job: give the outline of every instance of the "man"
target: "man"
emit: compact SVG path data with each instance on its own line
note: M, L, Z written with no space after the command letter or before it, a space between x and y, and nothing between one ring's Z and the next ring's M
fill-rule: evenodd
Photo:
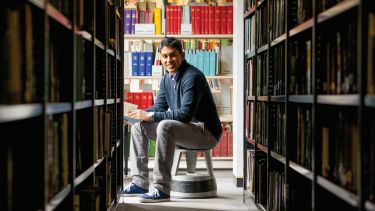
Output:
M142 121L133 125L131 131L132 143L130 151L130 165L132 178L132 182L124 189L123 195L128 196L141 195L140 202L157 202L170 200L170 193L171 169L173 161L174 152L176 145L184 148L193 149L211 149L216 146L221 135L222 129L210 88L205 77L201 71L186 62L181 42L175 38L168 37L162 40L161 45L161 60L168 73L163 76L161 80L159 93L153 106L147 110L134 110L128 113L128 116L135 118L142 119ZM148 145L149 139L156 139L156 146L155 161L153 171L153 180L149 190L148 171Z

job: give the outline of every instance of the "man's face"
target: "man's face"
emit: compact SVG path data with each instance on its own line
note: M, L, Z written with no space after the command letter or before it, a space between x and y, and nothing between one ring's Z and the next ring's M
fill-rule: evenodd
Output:
M184 58L184 54L183 52L179 52L177 49L169 47L163 47L161 50L161 61L164 66L168 71L169 73L173 74L177 73L178 68L179 68Z

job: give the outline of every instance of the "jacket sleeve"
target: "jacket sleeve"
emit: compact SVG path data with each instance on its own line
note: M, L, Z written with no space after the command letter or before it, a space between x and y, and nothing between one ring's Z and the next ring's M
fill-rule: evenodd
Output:
M154 121L160 121L166 119L170 119L177 120L183 122L190 122L195 115L197 111L204 93L206 84L204 78L199 75L195 74L194 75L190 75L185 78L181 81L182 96L181 97L181 105L179 109L171 111L161 112L155 112L154 117Z

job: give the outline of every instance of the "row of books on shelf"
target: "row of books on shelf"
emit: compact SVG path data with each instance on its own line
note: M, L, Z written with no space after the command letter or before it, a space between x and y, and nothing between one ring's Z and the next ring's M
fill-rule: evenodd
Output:
M6 11L4 18L6 22L5 29L7 36L1 41L2 51L3 52L0 56L3 61L2 69L2 73L0 77L0 85L3 91L0 94L0 104L6 104L29 103L41 102L42 100L44 85L42 82L44 71L48 72L48 82L47 93L49 102L54 102L71 101L73 92L69 86L73 81L71 74L70 74L73 67L73 57L67 57L61 52L73 52L71 45L72 39L62 39L62 37L68 37L69 31L51 19L49 23L50 34L48 43L45 44L49 47L47 58L49 65L47 69L43 66L43 52L44 40L42 32L43 23L42 12L29 4L24 4L22 9L18 10ZM97 63L97 85L96 90L93 90L93 84L91 80L92 70L94 63L92 58L93 50L91 42L75 34L77 38L76 47L77 58L76 63L77 70L74 76L76 79L76 100L78 101L92 98L95 91L97 96L103 96L105 93L112 94L111 89L105 90L105 86L100 86L105 82L101 76L106 74L106 67ZM105 58L105 53L97 51L97 62ZM112 76L110 84L114 84L114 79ZM112 65L114 61L109 62ZM59 8L64 6L60 5Z
M112 166L110 162L108 162L107 177L101 174L95 175L94 180L96 181L95 185L82 185L77 188L73 197L73 207L75 211L96 210L100 210L107 209L111 205L112 201L117 196L113 196L112 186L113 180L113 175L111 170Z
M316 63L319 68L317 70L317 92L323 94L349 94L358 92L357 77L357 38L356 29L357 25L355 21L350 19L350 13L343 17L349 21L337 23L337 27L333 29L328 29L331 33L322 32L318 33L317 48L318 53ZM288 49L290 55L289 60L289 67L291 72L289 90L291 94L312 94L312 48L311 34L306 36L292 37ZM276 95L283 94L283 85L278 85L283 83L283 65L284 56L283 45L278 45L270 49L270 52L261 53L256 57L257 63L257 95L267 95L265 87L268 85L266 79L267 78L265 61L267 61L267 54L270 53L270 70L273 66L279 70L272 73L279 77L272 77L271 84L275 86L270 90L272 95ZM368 16L367 51L367 93L371 95L375 94L374 53L375 46L374 42L375 32L374 25L375 15L371 12ZM252 59L247 68L249 69L249 80L254 81L253 74L254 59ZM251 38L247 38L245 43L250 42ZM250 94L255 92L248 87Z
M69 178L71 173L69 160L72 154L68 149L72 147L69 141L68 120L68 113L64 113L60 115L48 116L47 141L47 151L48 175L48 199L50 200L60 191L70 183ZM111 121L113 116L111 112L104 112L102 107L96 108L94 109L98 118L95 127L97 132L97 137L90 139L91 136L90 131L93 129L87 125L80 123L81 119L89 119L93 112L87 111L81 111L77 114L76 153L77 155L76 170L77 175L81 173L93 165L98 160L110 154L111 140L111 136L112 125Z
M368 41L367 58L368 62L367 69L367 92L370 94L374 95L375 93L375 14L373 13L369 13L368 18L368 26L369 24L368 33Z
M302 23L305 20L311 17L312 13L312 4L310 1L298 0L294 0L296 1L291 1L290 5L291 9L291 14L294 18L293 17L294 24L298 23ZM344 0L319 0L318 2L317 0L318 11L321 12L326 10L339 3L343 1ZM254 8L258 4L263 1L249 0L245 0L244 5L244 10L249 11ZM273 0L275 1L270 1L273 6L271 6L271 14L276 14L272 12L272 7L280 8L282 10L284 9L285 0ZM283 17L283 15L278 15L275 17ZM284 14L285 13L281 12L280 14Z
M222 48L223 52L218 49L217 51L211 50L203 50L185 49L185 58L188 63L196 67L203 72L205 76L227 75L232 73L231 62L232 64L231 56L232 46ZM153 52L126 52L124 58L125 56L124 66L125 70L125 76L162 76L164 71L162 65L154 65L158 62L153 61ZM155 58L157 58L160 53L156 52Z
M172 6L168 5L170 6L166 6L166 24L167 22L166 33L169 34L233 34L233 5L227 6Z
M222 123L223 131L222 130L222 135L220 139L218 144L212 149L212 156L215 157L232 157L233 155L233 136L232 123Z
M2 34L3 38L0 42L1 50L0 58L2 62L0 78L0 86L1 90L0 97L0 104L30 103L42 100L41 99L38 94L42 92L42 87L39 78L42 78L42 73L43 67L41 59L37 56L43 55L42 48L41 35L38 30L38 21L42 21L38 17L36 12L33 10L31 5L25 4L23 10L11 9L6 7L1 9L3 22L2 28L5 32Z
M267 162L266 158L264 154L258 154L256 158L255 155L255 151L252 149L248 149L247 152L246 157L247 161L246 182L247 187L246 187L249 192L257 196L255 198L255 203L258 203L264 205L267 203L267 192L266 194L267 186Z
M358 92L357 79L357 59L356 34L354 29L355 25L351 22L346 22L346 27L333 33L335 36L318 36L318 57L316 62L319 68L317 71L317 88L318 94L350 94ZM255 59L252 59L247 62L247 69L249 73L250 84L257 84L256 91L256 95L268 95L267 88L269 85L269 95L279 95L284 93L284 55L284 45L278 45L268 51L258 54ZM288 50L289 54L290 83L288 89L288 93L296 95L312 94L312 44L310 39L291 39ZM372 53L375 45L369 41L368 53L369 51L367 71L368 79L367 89L369 94L374 93L374 82L373 57ZM253 95L255 91L253 86L248 87L249 94ZM270 66L266 65L268 53L269 55ZM269 83L266 79L270 77ZM368 39L373 39L373 35ZM256 74L256 78L252 77ZM256 68L254 68L255 64L256 61Z
M185 57L186 61L201 70L206 76L227 75L232 74L232 69L233 47L228 39L213 40L191 39L184 39L182 41L184 48ZM158 41L148 40L132 40L128 41L125 41L125 56L124 69L125 76L162 76L164 71L161 65L161 59L160 44Z
M138 109L142 109L143 110L152 107L153 103L153 93L151 92L127 92L126 97L126 102L137 105L138 107Z
M326 115L329 117L328 124L321 127L321 151L322 155L321 166L321 175L337 184L354 193L357 193L358 189L357 181L358 179L358 163L360 147L358 124L357 126L355 114L341 111L331 112L335 114L331 115Z
M255 196L256 202L257 203L264 205L268 204L268 210L283 210L284 205L282 200L285 199L287 193L285 183L285 174L282 170L270 168L268 172L268 185L267 182L267 161L264 154L258 154L256 159L255 150L253 149L248 149L246 153L247 168L246 175L246 189ZM266 196L268 191L268 197Z
M106 209L111 205L112 201L116 197L113 193L112 188L112 184L114 181L113 177L112 166L110 162L108 162L107 176L102 175L98 174L94 176L95 181L95 185L82 185L77 188L73 197L73 207L75 211L98 210L102 210Z
M312 146L313 142L312 137L312 112L311 107L298 106L296 109L298 111L292 113L292 118L297 120L297 122L292 124L296 126L296 134L292 134L291 139L295 144L295 147L292 153L290 153L291 160L308 169L311 169L312 165ZM285 143L284 139L280 141Z
M270 70L270 77L274 80L271 80L269 93L271 93L271 95L284 95L285 93L285 79L284 81L285 74L284 70L285 64L285 56L284 58L285 53L285 49L284 44L280 44L271 49L270 56L269 68ZM299 75L303 75L305 74L301 74Z
M318 129L320 135L316 136L316 140L319 144L319 155L318 164L320 171L318 174L356 194L358 188L356 182L358 178L357 172L358 172L357 165L359 157L358 152L360 147L359 136L356 114L350 110L340 109L328 107L328 108L319 110L320 114ZM256 109L257 119L254 119L254 113L255 103L247 103L246 118L246 135L249 139L255 136L257 142L265 146L272 146L272 150L284 156L286 153L284 135L285 113L283 106L268 105L270 110L270 123L269 128L263 124L262 118L267 110L267 106L262 103L258 103ZM313 144L312 133L312 110L311 106L299 105L291 105L292 107L289 114L291 127L288 128L290 134L288 138L290 151L288 155L288 159L307 169L311 170L312 166L312 148ZM256 120L257 127L253 133L253 125ZM267 135L266 131L270 131L270 135ZM373 142L369 145L373 146Z
M76 211L85 210L100 210L101 206L100 202L101 202L103 196L101 196L101 191L98 184L95 186L88 186L81 188L77 190L74 196L73 201L74 210ZM102 181L104 177L98 176L97 175L97 180Z
M50 116L48 118L48 124L47 137L48 143L47 152L48 174L48 184L49 190L48 195L48 199L51 200L58 192L69 184L69 176L70 172L69 163L69 150L68 120L68 116L66 113L56 117Z
M162 34L162 8L157 7L156 2L137 2L133 8L129 7L124 10L124 19L125 17L124 26L124 34Z
M125 19L124 24L124 33L127 34L184 34L233 34L233 6L229 3L221 3L220 6L210 6L206 3L191 3L187 2L183 5L177 5L173 3L164 7L156 2L137 2L127 6L124 11L124 15ZM162 20L164 16L166 20Z
M155 67L153 68L153 62L152 60L153 56L153 52L134 52L130 53L125 53L125 64L127 64L126 68L129 68L131 63L131 76L158 76L161 74L155 72L156 71ZM129 60L129 56L131 56L131 60ZM128 69L126 72L130 71ZM129 75L128 73L124 75ZM153 74L153 70L154 70L154 73Z

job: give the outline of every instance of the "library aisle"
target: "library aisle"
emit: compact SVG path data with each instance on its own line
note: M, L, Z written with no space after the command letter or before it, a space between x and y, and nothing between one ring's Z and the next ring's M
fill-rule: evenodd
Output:
M148 210L157 211L161 210L166 211L185 211L189 210L200 211L208 211L212 210L219 211L246 211L253 211L258 210L255 205L251 202L245 206L243 202L243 192L242 188L236 188L233 179L232 170L215 170L214 173L217 181L218 191L218 197L214 198L200 199L171 199L171 202L155 203L138 203L138 197L121 197L118 205L115 211L144 211ZM127 185L130 180L130 176L124 179L124 185Z

